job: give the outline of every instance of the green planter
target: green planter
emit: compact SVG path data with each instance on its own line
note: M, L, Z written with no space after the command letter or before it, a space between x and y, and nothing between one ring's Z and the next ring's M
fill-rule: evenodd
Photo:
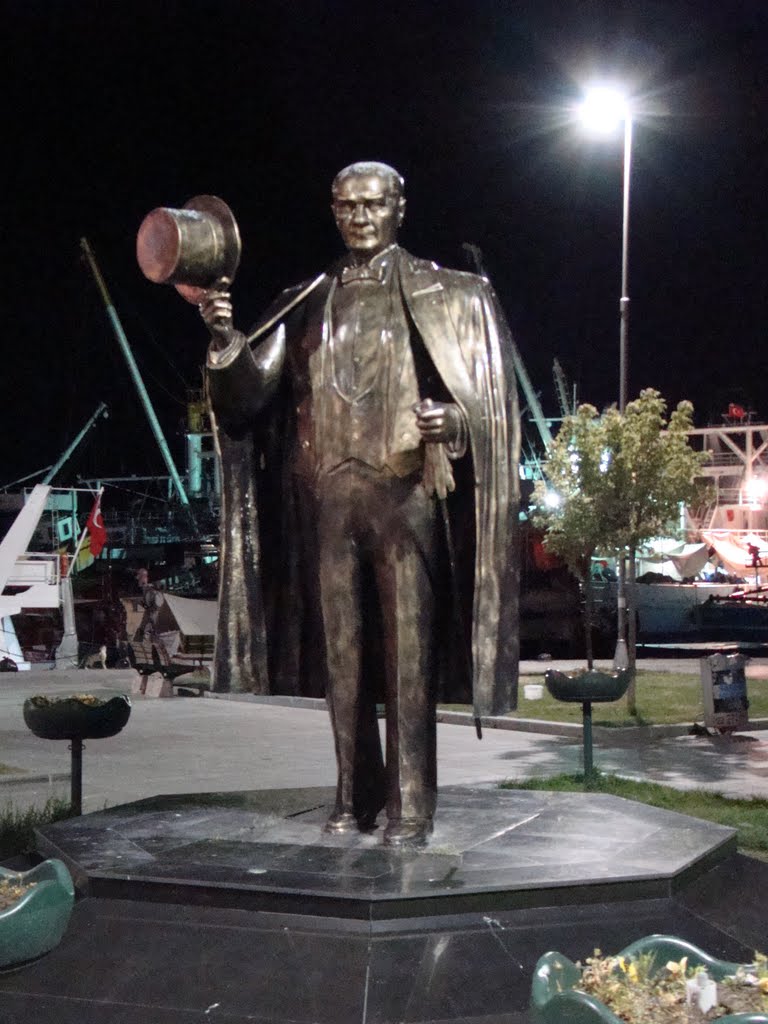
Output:
M580 980L581 971L574 963L560 953L548 952L538 961L533 978L530 1007L531 1024L624 1024L621 1019L611 1012L601 1001L590 995L574 990ZM740 965L715 959L686 941L670 936L654 935L639 940L620 952L620 956L636 958L644 954L652 954L661 968L670 960L678 962L687 955L689 967L705 966L711 978L717 982L734 973ZM768 1024L768 1015L761 1013L739 1013L717 1018L717 1024Z
M86 704L75 696L56 699L51 697L51 702L46 704L36 703L42 699L38 697L27 698L23 706L24 720L30 730L38 737L52 740L105 738L118 734L129 720L132 705L127 695L120 695L95 705Z
M550 694L556 699L564 702L581 703L583 724L584 768L585 784L593 774L592 704L615 701L625 695L633 675L629 669L610 671L588 669L570 672L551 670L545 671L545 684Z
M573 672L564 672L557 670L546 670L545 675L545 683L549 692L555 699L565 702L583 703L608 702L620 699L627 691L631 678L631 672L627 669L608 671L593 669Z
M13 905L0 910L0 968L34 959L51 950L59 943L67 927L74 903L74 889L71 877L63 862L57 859L49 859L27 872L14 872L0 867L0 878L21 884L34 883Z

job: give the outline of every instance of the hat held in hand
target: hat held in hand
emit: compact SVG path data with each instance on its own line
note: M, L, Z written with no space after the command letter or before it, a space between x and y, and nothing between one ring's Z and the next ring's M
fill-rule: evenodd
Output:
M145 277L154 282L173 284L185 299L194 304L202 302L206 292L221 278L226 278L231 284L239 263L241 247L239 230L232 212L224 201L215 196L201 195L192 198L180 209L158 207L147 215L139 228L136 245L138 263Z

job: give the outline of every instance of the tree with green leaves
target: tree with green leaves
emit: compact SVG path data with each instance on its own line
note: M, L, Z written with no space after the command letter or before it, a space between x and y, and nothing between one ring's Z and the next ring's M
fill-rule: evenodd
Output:
M547 453L543 479L537 482L534 494L534 524L545 529L545 547L566 564L569 569L581 582L584 596L584 627L588 668L593 668L593 596L591 576L591 562L596 553L603 548L607 510L611 504L610 486L607 474L607 417L619 415L612 409L600 416L594 405L581 404L573 415L567 416Z
M623 415L613 406L601 414L591 405L581 405L574 415L566 417L550 449L544 469L545 479L536 485L534 521L546 529L545 546L564 561L583 583L585 599L585 625L588 665L592 667L592 613L591 562L594 555L628 554L630 563L630 596L633 591L635 554L642 544L667 532L676 521L681 503L690 503L697 494L696 477L704 456L690 448L687 436L693 425L693 407L689 401L680 402L667 420L665 400L658 391L646 388L635 401L629 402ZM633 668L636 654L635 614L630 607L629 661ZM630 710L634 705L634 687L629 688Z

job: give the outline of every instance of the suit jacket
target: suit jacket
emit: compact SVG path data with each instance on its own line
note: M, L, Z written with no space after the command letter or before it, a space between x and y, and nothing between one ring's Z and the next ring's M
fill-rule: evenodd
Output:
M335 269L282 294L247 338L240 334L223 356L209 356L207 381L222 472L222 511L219 620L214 688L319 694L324 680L312 677L311 666L318 661L302 651L317 639L305 617L314 598L299 581L301 553L296 550L297 512L291 500L284 500L277 515L266 494L288 496L292 486L285 473L290 448L295 444L296 428L291 377L301 372L302 358L295 346L310 344L316 326L318 340L324 305ZM476 716L503 713L516 705L518 654L517 598L519 574L517 535L519 488L519 425L511 337L493 290L483 277L440 267L399 250L398 268L401 292L408 313L448 396L461 408L467 424L469 444L463 474L457 465L457 491L447 499L454 525L452 566L460 595L464 595L466 640L471 650L471 690ZM444 697L460 695L461 687L446 686ZM268 576L284 581L276 589L265 584ZM282 641L269 638L278 629L283 633ZM461 507L469 497L470 515ZM269 545L259 543L269 531ZM450 678L461 679L460 669Z

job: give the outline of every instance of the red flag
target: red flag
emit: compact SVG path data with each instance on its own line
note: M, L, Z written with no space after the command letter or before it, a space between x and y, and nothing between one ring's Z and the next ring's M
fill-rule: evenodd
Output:
M107 534L100 506L101 495L98 495L86 523L86 528L89 532L90 538L90 552L95 558L100 554L106 542Z

